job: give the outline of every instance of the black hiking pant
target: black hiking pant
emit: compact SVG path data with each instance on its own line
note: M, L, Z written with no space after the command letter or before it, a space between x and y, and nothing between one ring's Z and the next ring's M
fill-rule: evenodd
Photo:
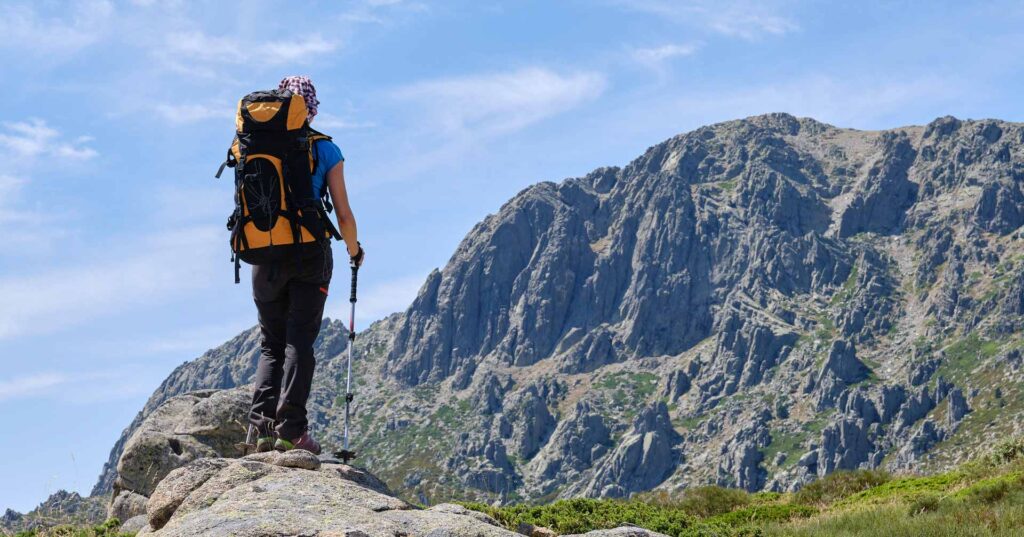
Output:
M259 436L270 436L275 428L280 437L290 441L302 437L308 426L306 405L310 392L315 366L313 345L320 331L328 289L333 269L333 259L330 243L325 241L320 249L314 248L302 258L287 259L274 266L254 266L252 272L253 296L257 307L261 334L261 351L255 375L255 387L249 421L256 427Z

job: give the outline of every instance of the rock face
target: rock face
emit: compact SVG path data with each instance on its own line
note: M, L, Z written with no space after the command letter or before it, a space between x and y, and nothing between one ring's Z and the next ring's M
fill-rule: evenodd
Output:
M653 489L670 475L679 461L679 455L675 449L681 438L671 424L666 405L659 401L644 409L637 417L629 434L624 437L617 447L599 469L585 491L589 496L608 497L627 497L630 493Z
M354 430L361 463L406 497L425 503L459 498L506 502L541 496L626 495L649 487L676 488L711 483L789 491L835 469L883 466L891 470L940 468L1024 422L1020 339L1024 316L1024 126L1004 121L940 118L926 125L871 132L844 129L780 113L703 127L657 144L623 168L601 168L581 177L529 187L471 229L447 265L430 274L410 308L372 325L355 340L357 388ZM187 390L239 387L250 380L258 342L252 330L173 372L115 448L97 490L112 490L117 461L133 433L166 400ZM340 443L346 333L341 323L328 321L316 346L318 368L309 407L316 433L330 449Z
M336 461L323 462L309 452L299 450L282 454L275 452L251 455L240 459L198 459L171 472L156 488L147 505L147 524L138 535L199 537L229 535L240 537L274 535L394 536L399 535L508 537L519 535L501 527L489 516L450 504L441 504L428 509L419 509L393 496L384 484L366 472ZM641 530L629 535L657 537L652 533ZM586 535L605 535L593 532Z
M173 471L195 460L206 460L211 457L236 457L242 455L236 444L245 441L246 422L252 387L245 386L227 390L201 390L171 397L154 409L135 428L131 436L123 445L123 451L117 464L117 472L107 511L107 517L127 521L146 513L146 505L157 486Z
M193 460L204 457L241 456L235 444L245 441L245 423L251 396L251 386L229 390L203 390L173 397L160 406L145 419L128 440L117 466L118 476L114 486L115 500L122 491L129 491L142 496L149 496L160 481L171 471Z

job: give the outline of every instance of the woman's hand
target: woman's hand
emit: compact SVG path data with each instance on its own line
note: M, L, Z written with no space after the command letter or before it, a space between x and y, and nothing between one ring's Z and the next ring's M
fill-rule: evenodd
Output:
M365 256L365 252L360 243L357 242L357 252L353 255L349 249L350 265L354 268L359 268L363 262Z

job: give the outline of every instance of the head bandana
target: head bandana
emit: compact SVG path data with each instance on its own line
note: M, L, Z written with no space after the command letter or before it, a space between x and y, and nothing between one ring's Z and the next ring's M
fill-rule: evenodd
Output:
M280 81L278 90L288 90L303 97L308 111L307 120L312 120L317 113L317 107L319 102L316 96L316 90L310 78L306 76L288 76Z

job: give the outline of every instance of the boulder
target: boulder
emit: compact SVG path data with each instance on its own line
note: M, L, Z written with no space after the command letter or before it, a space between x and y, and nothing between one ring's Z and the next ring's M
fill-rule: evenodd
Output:
M235 444L245 441L245 424L251 397L251 386L245 386L228 390L205 390L177 396L168 400L149 415L128 440L117 466L118 477L115 482L115 499L123 490L149 497L159 482L173 470L199 458L222 457L234 457L242 455Z
M132 518L146 514L146 505L148 498L139 494L129 491L121 491L118 495L114 497L108 509L107 518L116 518L121 521L126 521Z

